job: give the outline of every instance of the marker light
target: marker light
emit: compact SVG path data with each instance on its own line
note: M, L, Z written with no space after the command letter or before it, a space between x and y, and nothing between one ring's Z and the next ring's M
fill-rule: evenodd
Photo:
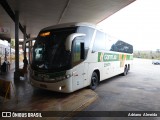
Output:
M41 33L40 36L43 37L51 35L50 34L50 32L43 32L45 33Z

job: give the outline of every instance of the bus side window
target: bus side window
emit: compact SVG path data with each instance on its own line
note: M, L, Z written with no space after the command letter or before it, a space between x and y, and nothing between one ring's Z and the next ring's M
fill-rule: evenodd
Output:
M97 30L94 42L92 52L94 52L98 51L105 50L106 46L106 38L105 33L102 32Z

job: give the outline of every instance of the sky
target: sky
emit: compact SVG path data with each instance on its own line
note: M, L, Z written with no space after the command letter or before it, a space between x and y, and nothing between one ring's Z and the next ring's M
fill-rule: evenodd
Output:
M98 26L103 29L109 34L119 39L129 43L133 45L135 51L136 50L151 50L155 51L156 49L160 49L160 0L136 0L136 1L124 8L119 11L105 20L99 23Z

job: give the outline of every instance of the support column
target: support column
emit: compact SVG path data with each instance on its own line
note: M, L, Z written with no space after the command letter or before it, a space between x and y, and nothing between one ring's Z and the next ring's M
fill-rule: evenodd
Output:
M31 42L29 40L28 45L28 51L29 63L30 65L31 57ZM30 34L29 33L28 38L30 38Z
M14 80L20 80L19 69L19 12L17 11L15 11L15 69L14 76Z
M26 26L24 26L24 35L23 33L24 37L23 35L24 38L24 42L26 39ZM26 56L26 48L24 51L24 59Z
M31 54L32 51L33 41L30 41L30 63L32 60L32 52Z
M9 53L10 58L9 56L10 60L9 58L10 64L12 63L11 52L11 38L10 40L10 55Z
M7 49L5 47L5 58L7 58Z

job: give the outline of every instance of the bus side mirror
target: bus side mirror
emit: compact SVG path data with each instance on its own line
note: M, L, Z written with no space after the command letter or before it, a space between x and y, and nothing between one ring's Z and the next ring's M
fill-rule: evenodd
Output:
M70 35L69 35L66 40L65 47L66 51L71 51L72 42L76 37L85 36L86 36L86 34L80 33L74 33Z

